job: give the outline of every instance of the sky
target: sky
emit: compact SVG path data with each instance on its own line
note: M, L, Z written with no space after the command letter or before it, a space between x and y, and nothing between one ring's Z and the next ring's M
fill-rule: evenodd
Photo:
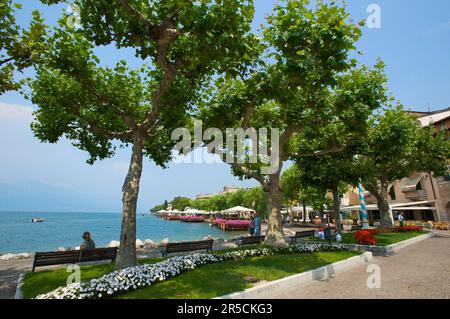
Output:
M56 144L39 143L30 130L34 105L15 91L0 96L0 211L14 210L41 211L98 211L119 212L121 208L121 189L128 167L131 149L122 149L112 158L90 165L86 164L87 154L73 147L69 141L63 140ZM357 45L363 55L357 57L360 62L372 66L378 58L385 60L390 92L409 109L424 111L450 107L450 1L446 0L347 0L349 12L355 21L366 19L371 13L366 11L369 5L377 4L381 11L381 28L364 27L363 36ZM193 197L197 194L218 192L226 185L249 187L258 185L253 181L240 181L232 175L227 164L181 164L171 163L167 169L161 169L147 159L144 164L138 207L138 212L144 212L155 205L176 196ZM32 9L40 9L49 25L59 18L63 6L46 7L33 0L22 0L24 8L18 17L18 22L26 25ZM133 52L125 50L111 54L111 48L101 48L96 51L103 64L112 65L119 59L125 59L133 64ZM255 0L256 11L253 25L255 32L272 9L276 0ZM32 76L34 71L30 70L25 74Z

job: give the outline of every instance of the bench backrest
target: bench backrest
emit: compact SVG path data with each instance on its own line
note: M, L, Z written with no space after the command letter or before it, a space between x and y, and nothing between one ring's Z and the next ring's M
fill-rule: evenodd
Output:
M102 248L86 250L81 250L80 253L80 262L96 261L103 260L109 260L114 261L116 258L117 252L117 248L115 247L111 247L113 248Z
M169 243L167 244L166 249L166 253L183 252L187 251L206 250L212 250L213 241L212 239L210 240L206 240L189 242Z
M63 252L36 252L34 257L33 270L36 267L53 265L64 264L73 264L78 262L80 254L80 251L65 251Z
M351 227L351 231L357 230L361 230L362 229L361 225L352 225Z
M253 244L258 244L265 240L265 236L249 236L251 237L246 237L242 238L240 245Z
M64 264L74 264L80 262L108 260L114 261L116 257L117 252L117 248L115 247L113 248L102 248L87 250L72 250L60 252L36 252L34 257L33 268L33 272L36 267L45 266Z
M315 230L307 230L309 231L304 231L296 232L294 237L297 238L303 238L310 237L314 237L315 233Z

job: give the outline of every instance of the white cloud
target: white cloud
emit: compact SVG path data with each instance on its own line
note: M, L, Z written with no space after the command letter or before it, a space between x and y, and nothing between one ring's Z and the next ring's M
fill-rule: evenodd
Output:
M32 116L33 109L30 107L25 106L17 104L9 104L1 102L0 103L0 119L7 119L20 120L31 121L33 118L33 114Z

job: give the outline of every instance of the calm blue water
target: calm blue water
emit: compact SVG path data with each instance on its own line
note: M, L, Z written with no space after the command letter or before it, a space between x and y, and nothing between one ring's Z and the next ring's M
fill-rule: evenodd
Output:
M55 250L59 247L77 247L82 241L81 236L84 231L89 231L98 247L107 245L112 240L119 240L120 235L121 213L68 213L64 212L56 213L14 212L0 212L0 253L47 251ZM138 214L137 219L137 238L142 240L149 239L156 241L166 238L173 240L199 240L209 235L216 237L228 238L239 234L239 232L224 232L215 227L211 227L206 223L184 223L177 221L164 221L155 216ZM31 218L45 218L43 223L32 223Z

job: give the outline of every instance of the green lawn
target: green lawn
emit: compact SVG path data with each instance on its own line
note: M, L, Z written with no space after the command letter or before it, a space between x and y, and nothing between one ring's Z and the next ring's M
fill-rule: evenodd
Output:
M346 259L359 254L358 252L340 251L342 252L328 252L306 253L291 255L282 255L248 258L241 261L229 261L218 264L206 265L168 280L140 290L115 297L120 298L209 298L251 287L243 277L250 276L263 280L269 281L320 267L337 261ZM42 293L46 293L66 284L67 277L71 274L62 269L40 271L33 273L29 273L25 276L22 288L23 298L32 298ZM112 271L114 266L110 264L87 266L81 266L81 280L86 281L100 277ZM159 262L163 259L154 259L140 260L139 264ZM250 249L258 246L249 246L244 249ZM214 252L220 254L225 251Z
M22 288L23 298L27 299L35 297L40 294L49 292L61 286L65 286L67 279L70 274L66 270L66 268L59 268L61 269L40 271L32 273L27 273L24 279ZM81 266L81 281L86 281L103 276L105 274L114 271L114 263L88 266ZM160 258L156 259L148 259L139 261L140 264L153 263L163 260Z
M250 276L267 281L273 281L281 278L313 269L358 255L358 252L340 251L342 252L328 252L306 253L291 255L282 255L248 258L241 261L229 261L218 264L210 264L182 274L176 277L155 285L118 296L115 298L124 299L180 299L211 298L253 287L243 277Z
M415 237L428 233L425 231L419 231L417 232L400 232L384 233L376 234L375 237L377 240L377 246L386 246L406 240ZM344 233L342 237L342 243L347 244L357 244L355 237L355 233ZM315 239L313 241L319 241L321 240Z

